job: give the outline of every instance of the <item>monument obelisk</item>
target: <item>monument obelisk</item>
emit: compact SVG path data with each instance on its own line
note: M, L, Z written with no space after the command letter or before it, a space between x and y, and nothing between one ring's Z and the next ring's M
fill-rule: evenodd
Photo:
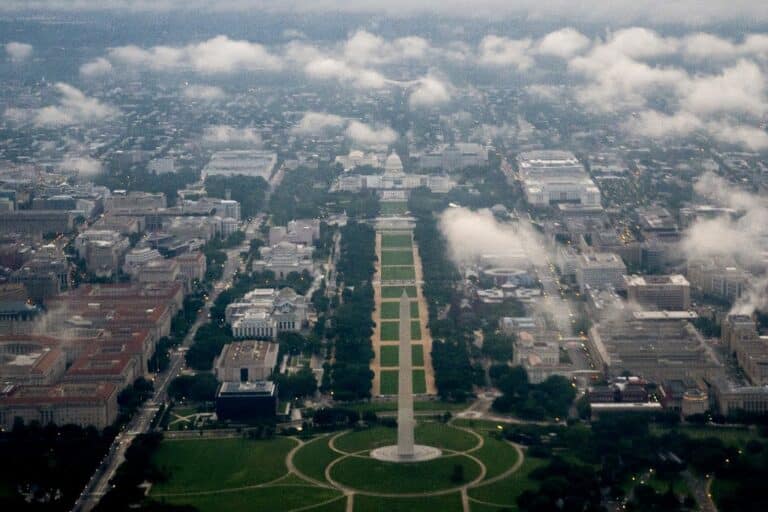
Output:
M415 444L415 429L413 387L413 374L411 332L411 303L405 289L400 297L399 310L399 362L398 387L397 444L384 446L371 451L371 457L382 461L402 463L409 463L430 460L441 456L441 450L434 447Z
M400 297L399 310L399 362L398 393L398 414L397 418L398 434L397 455L403 459L412 458L414 454L414 427L415 429L413 398L413 382L412 359L410 304L410 300L405 289Z

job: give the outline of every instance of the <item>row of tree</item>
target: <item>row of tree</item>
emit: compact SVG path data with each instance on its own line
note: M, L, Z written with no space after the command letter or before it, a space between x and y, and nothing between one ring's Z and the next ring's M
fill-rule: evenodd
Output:
M472 386L479 381L478 371L471 365L469 345L473 337L473 328L460 318L460 295L454 288L460 277L455 265L448 257L447 242L440 231L432 209L443 207L443 201L424 188L420 188L413 191L409 199L409 210L418 218L413 236L418 244L424 277L423 291L427 302L430 331L434 339L432 350L432 362L435 373L435 380L439 395L444 399L463 401L472 391ZM447 309L449 315L440 314Z
M371 341L374 326L372 315L375 304L371 281L375 268L375 231L368 225L351 222L341 229L341 252L337 268L339 282L345 285L340 303L336 309L332 327L326 332L326 336L333 340L334 362L331 368L331 390L336 400L355 400L366 399L371 396L373 373L369 368L370 362L374 356Z

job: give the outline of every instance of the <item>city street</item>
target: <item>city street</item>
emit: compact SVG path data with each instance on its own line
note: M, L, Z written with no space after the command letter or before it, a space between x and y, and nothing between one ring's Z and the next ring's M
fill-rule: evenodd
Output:
M241 252L247 251L250 241L258 232L258 224L254 227L255 220L246 227L246 240L238 247L227 250L227 257L221 279L215 284L208 300L179 347L171 352L169 367L166 371L156 376L154 380L154 396L139 409L131 420L115 438L106 456L89 481L83 493L72 508L73 512L88 512L96 506L103 495L107 493L110 487L110 481L124 459L126 450L137 435L148 432L156 415L160 409L160 404L166 403L168 386L174 377L178 376L183 371L185 350L190 346L199 327L207 322L210 308L222 290L229 286L236 272L241 269L243 264L239 256Z

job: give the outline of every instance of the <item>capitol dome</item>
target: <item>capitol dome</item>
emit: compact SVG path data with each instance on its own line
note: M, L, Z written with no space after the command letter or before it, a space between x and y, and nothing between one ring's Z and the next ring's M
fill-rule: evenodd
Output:
M403 165L401 160L397 153L393 151L387 158L385 162L384 167L385 174L403 174Z

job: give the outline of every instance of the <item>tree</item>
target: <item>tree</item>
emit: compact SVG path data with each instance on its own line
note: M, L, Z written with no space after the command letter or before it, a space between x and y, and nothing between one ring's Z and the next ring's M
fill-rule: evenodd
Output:
M219 383L215 376L209 373L199 373L192 376L188 375L184 375L174 378L170 383L168 389L168 395L177 400L181 400L186 399L197 402L214 401L218 389Z
M279 374L274 379L277 385L280 398L284 400L288 400L298 397L313 396L317 389L317 380L311 368L304 366L295 373L291 375Z

